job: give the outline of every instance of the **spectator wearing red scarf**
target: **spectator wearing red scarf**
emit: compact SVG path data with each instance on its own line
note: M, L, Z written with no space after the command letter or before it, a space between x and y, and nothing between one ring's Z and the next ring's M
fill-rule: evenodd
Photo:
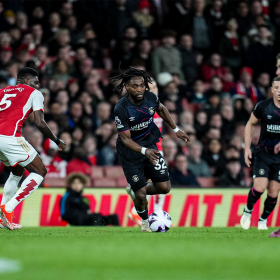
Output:
M237 94L240 95L248 97L252 100L254 104L255 104L263 99L263 95L262 94L252 82L253 72L251 68L247 67L243 67L240 72L240 80L236 85L236 86L231 89L230 93L233 95Z

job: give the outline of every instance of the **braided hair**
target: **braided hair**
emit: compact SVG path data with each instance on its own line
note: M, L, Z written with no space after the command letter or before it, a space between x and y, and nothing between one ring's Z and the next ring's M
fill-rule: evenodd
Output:
M122 93L122 91L126 83L127 84L130 80L131 78L140 76L144 79L144 83L147 90L150 90L149 85L147 84L152 83L152 79L146 71L135 68L130 66L129 69L128 69L124 71L120 74L109 79L110 83L113 83L118 81L121 80L120 84L113 89L113 92L117 92L120 96Z

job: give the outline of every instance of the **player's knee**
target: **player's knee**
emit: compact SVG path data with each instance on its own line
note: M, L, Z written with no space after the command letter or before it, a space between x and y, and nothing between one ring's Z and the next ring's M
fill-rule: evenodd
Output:
M166 194L170 192L171 188L171 186L170 181L166 181L168 182L164 182L160 183L160 187L159 190L160 188L160 193L162 194Z

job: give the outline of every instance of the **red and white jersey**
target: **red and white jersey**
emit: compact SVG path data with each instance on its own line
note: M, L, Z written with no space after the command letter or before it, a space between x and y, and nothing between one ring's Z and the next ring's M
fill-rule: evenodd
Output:
M162 126L163 120L156 112L154 115L154 122L158 127L161 133L162 133ZM159 151L162 151L162 138L159 138L159 142L157 143L157 147Z
M20 84L16 86L9 86L4 88L0 90L0 135L20 137L23 124L27 118L33 111L40 110L44 112L44 98L41 92L27 85Z

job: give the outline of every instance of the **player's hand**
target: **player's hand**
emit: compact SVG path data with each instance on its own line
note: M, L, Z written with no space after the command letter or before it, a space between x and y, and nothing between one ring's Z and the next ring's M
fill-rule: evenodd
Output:
M160 154L160 152L154 149L147 149L145 152L145 154L154 165L156 165L159 159L159 156L156 154Z
M276 145L275 145L274 149L274 153L277 154L280 152L280 142Z
M178 130L180 131L176 132L177 137L185 141L186 142L190 142L189 136L184 132L182 130Z
M66 144L63 140L59 139L60 143L58 145L58 150L61 151L65 149L66 145Z
M249 167L250 167L251 163L250 159L252 159L252 153L251 149L245 149L245 154L244 156L246 165Z

